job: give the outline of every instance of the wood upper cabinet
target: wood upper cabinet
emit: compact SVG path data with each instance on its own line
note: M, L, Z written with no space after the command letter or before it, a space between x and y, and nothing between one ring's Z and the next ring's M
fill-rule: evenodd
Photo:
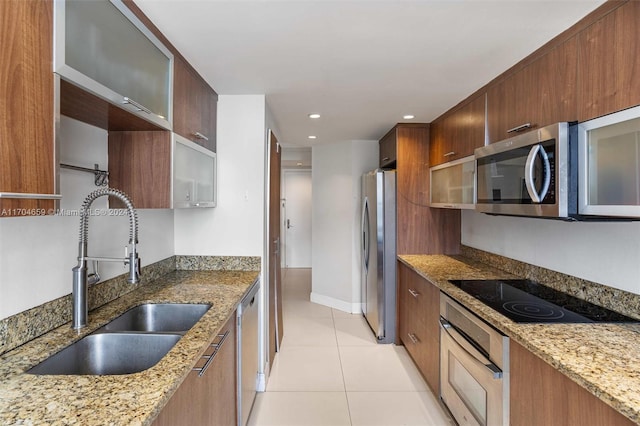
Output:
M429 124L407 124L396 124L380 141L395 147L395 167L397 172L396 209L397 221L396 239L397 254L458 254L460 245L460 211L431 208L429 204Z
M379 142L379 167L382 168L388 167L392 168L396 166L397 156L397 131L393 131L388 133Z
M629 1L590 26L578 35L578 96L579 102L578 121L584 121L634 106L640 105L640 80L637 75L640 68L640 38L637 31L640 26L640 2Z
M174 132L215 152L216 146L217 94L193 69L177 55L174 59L174 91L173 126Z
M560 425L600 426L605 425L625 426L636 424L631 421L529 351L511 339L510 344L510 424L519 426Z
M56 189L54 143L54 80L52 69L53 41L53 10L51 1L31 0L0 1L0 16L2 20L0 27L0 113L0 193L55 194ZM0 198L0 217L48 214L54 207L54 201L39 199L24 199Z
M167 131L110 131L108 135L109 176L110 186L121 190L128 194L136 208L171 208L171 171L172 167L171 144L171 133ZM117 199L110 197L110 207L115 208L123 207L122 203Z
M204 366L207 360L204 356L210 356L215 350L215 345L220 345L215 356L206 370L200 375L199 371L195 370L190 373L171 398L154 422L153 426L174 426L179 425L202 426L235 426L237 422L236 393L236 335L235 322L236 318L235 311L219 334L215 336L206 350L202 359L196 363L196 368L200 369Z
M482 94L468 101L458 108L448 112L431 123L431 128L429 152L429 163L430 167L469 156L474 154L474 149L485 145L485 110L486 96Z
M439 300L440 294L439 289L401 262L398 262L398 299L399 303L398 324L398 334L405 347L435 395L439 395Z
M535 60L528 65L487 88L487 115L488 139L491 144L511 136L516 133L507 131L529 124L524 130L537 128L558 122L577 120L577 36L574 36Z

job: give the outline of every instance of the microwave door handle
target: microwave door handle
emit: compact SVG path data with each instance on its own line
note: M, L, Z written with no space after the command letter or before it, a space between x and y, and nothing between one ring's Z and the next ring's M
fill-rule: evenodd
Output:
M529 195L534 203L541 203L549 190L551 173L550 161L546 152L540 144L536 144L531 149L528 155L525 166L525 182L527 191ZM539 194L536 190L534 184L534 172L535 158L540 153L543 161L544 171L544 180L541 193Z
M490 371L494 379L500 379L503 377L503 373L500 368L485 357L467 341L467 339L460 334L445 318L439 317L441 327L458 345L458 346L476 361Z
M540 151L543 160L545 175L542 190L540 194L540 202L542 202L546 196L548 192L550 186L551 178L551 167L549 158L547 153L545 149L540 145L541 148Z

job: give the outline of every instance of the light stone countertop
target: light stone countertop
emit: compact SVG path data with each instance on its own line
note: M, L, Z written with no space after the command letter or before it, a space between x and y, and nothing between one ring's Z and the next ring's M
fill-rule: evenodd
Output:
M210 340L222 327L234 312L240 300L258 277L260 271L175 271L164 276L89 313L89 325L79 335L66 324L5 354L0 357L0 424L105 426L103 425L148 425L152 422L204 352ZM104 376L70 376L57 375L41 376L25 374L25 371L74 342L94 331L131 307L150 302L155 303L209 303L213 306L190 331L186 333L159 363L147 370L135 374Z
M400 255L398 259L490 324L576 382L604 402L633 421L640 424L640 324L517 324L448 282L451 279L499 279L520 278L506 272L462 256L428 255Z

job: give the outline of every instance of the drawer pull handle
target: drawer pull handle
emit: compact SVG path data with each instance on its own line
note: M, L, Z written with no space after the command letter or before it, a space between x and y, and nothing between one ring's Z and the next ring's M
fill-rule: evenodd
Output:
M410 340L411 340L413 344L417 344L419 341L415 335L416 334L410 333L408 333L408 336Z
M445 157L447 157L452 156L456 154L454 151L450 151L452 152L449 152L443 155Z
M387 161L391 158L389 157L385 157L381 160L384 162L385 161Z
M421 294L412 289L408 289L409 293L415 298L416 298Z
M532 124L530 123L526 123L521 125L520 125L508 130L507 129L507 133L521 132L521 131L526 130L532 127Z
M229 330L222 335L218 335L218 337L221 337L220 341L210 345L215 349L211 355L204 355L203 358L207 360L203 367L199 368L193 368L193 371L198 371L198 376L201 377L203 376L215 357L227 338L229 333Z
M194 135L197 139L201 139L207 141L210 139L205 135L199 132L195 132Z

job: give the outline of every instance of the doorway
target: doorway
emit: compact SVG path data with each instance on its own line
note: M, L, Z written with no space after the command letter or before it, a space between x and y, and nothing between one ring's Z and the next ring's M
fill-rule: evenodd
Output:
M312 264L311 252L312 226L312 176L310 170L284 170L283 175L282 191L283 195L282 204L283 208L282 217L282 231L284 251L283 266L287 268L310 268Z

